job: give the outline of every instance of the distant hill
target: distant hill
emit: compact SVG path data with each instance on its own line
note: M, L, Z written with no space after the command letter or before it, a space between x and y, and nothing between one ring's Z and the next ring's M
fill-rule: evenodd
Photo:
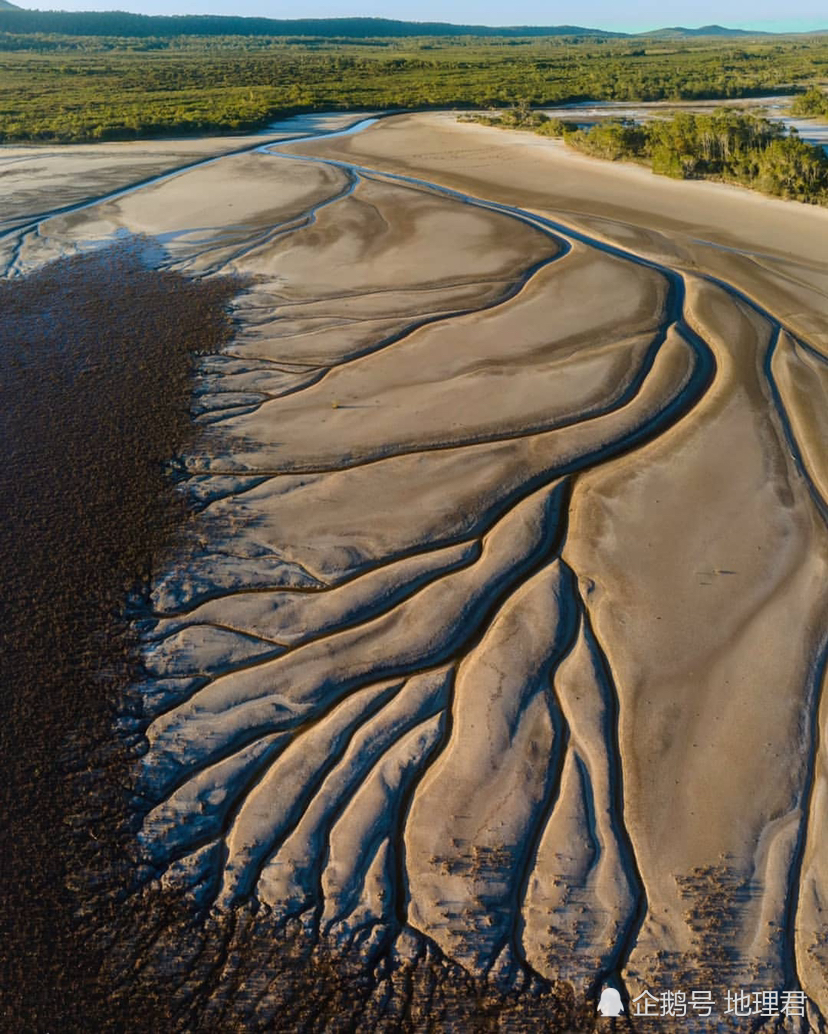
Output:
M0 11L9 10L20 10L20 8L15 5L8 2L8 0L0 0Z
M457 25L439 22L409 22L379 18L359 17L315 19L275 19L248 17L196 15L168 16L149 16L117 11L99 12L35 11L16 8L5 0L0 0L0 30L26 33L37 32L95 36L164 37L187 35L215 36L220 35L344 38L349 39L387 37L447 37L468 36L491 37L530 37L553 36L604 38L625 38L627 34L576 26L532 26L498 27L474 25Z
M178 36L268 36L294 38L312 37L350 40L386 38L439 37L521 38L560 37L576 39L675 39L705 37L728 38L770 36L775 34L709 25L700 28L672 27L636 34L624 33L570 25L546 26L492 26L430 22L415 22L369 17L305 19L277 19L250 17L199 15L176 15L150 16L119 11L85 12L22 9L6 0L0 0L0 31L15 33L43 33L77 36L149 37L168 38Z
M650 38L721 37L753 37L771 35L770 33L754 30L755 31L729 28L714 24L705 26L695 29L683 27L670 27L639 34L640 36Z

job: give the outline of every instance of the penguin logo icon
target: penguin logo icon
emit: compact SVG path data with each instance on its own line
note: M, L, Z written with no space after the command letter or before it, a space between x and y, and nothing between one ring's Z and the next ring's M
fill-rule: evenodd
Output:
M598 1007L598 1012L601 1016L608 1017L618 1017L624 1010L619 992L615 988L607 987L602 991Z

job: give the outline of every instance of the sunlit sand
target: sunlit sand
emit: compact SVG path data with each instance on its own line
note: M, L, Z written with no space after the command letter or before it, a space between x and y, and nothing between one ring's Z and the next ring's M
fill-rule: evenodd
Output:
M254 900L279 924L300 916L310 937L375 954L397 943L440 953L503 987L522 989L538 978L570 981L580 995L615 976L634 996L647 987L790 987L792 965L815 1010L828 1011L825 827L825 675L828 326L828 212L710 183L681 183L571 153L556 142L426 114L385 119L353 135L259 148L209 163L111 199L41 221L2 253L10 276L125 234L141 234L161 248L158 261L194 276L241 274L247 286L233 303L238 333L223 354L202 360L193 411L203 433L182 465L196 512L176 563L156 573L143 637L147 750L135 775L152 804L138 838L158 880L224 912ZM86 151L74 148L59 169L82 178ZM113 144L113 186L126 181ZM145 148L146 170L164 156Z

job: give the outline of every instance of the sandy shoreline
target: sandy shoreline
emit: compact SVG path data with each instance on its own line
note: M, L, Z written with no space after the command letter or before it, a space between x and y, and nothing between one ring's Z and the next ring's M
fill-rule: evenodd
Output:
M825 235L828 230L828 209L768 197L742 187L705 181L675 181L632 163L606 161L577 153L562 142L523 132L458 122L453 113L404 116L361 133L358 142L348 139L303 147L304 152L380 163L389 170L430 178L473 195L553 213L559 221L658 260L721 276L782 318L801 321L797 328L828 351L828 339L821 315L828 292Z
M828 878L819 850L827 767L823 746L827 561L824 400L828 349L828 212L718 184L673 182L636 167L590 159L537 136L465 124L444 113L386 118L358 134L227 157L71 215L53 217L6 250L18 272L128 232L154 239L168 267L197 276L239 273L250 285L233 303L238 333L222 355L201 363L194 412L205 433L220 431L223 448L196 447L181 462L197 512L188 550L152 581L153 622L144 627L146 753L135 774L140 793L153 802L138 841L159 886L227 914L259 901L277 930L296 922L321 946L361 945L372 971L366 1003L384 994L379 958L425 967L444 957L491 986L512 991L569 980L579 1002L609 980L633 996L644 989L806 989L813 1028L828 1009L821 902ZM273 991L246 1005L264 1023L279 1009Z
M17 225L47 212L86 202L188 165L260 146L267 141L309 134L336 131L371 113L309 115L282 121L256 133L206 137L189 136L89 144L0 144L0 178L4 193L4 204L0 222L0 235Z

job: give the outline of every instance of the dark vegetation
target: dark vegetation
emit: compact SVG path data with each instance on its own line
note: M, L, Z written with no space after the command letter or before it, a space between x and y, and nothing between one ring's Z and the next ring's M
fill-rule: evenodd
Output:
M477 37L364 38L185 35L68 35L51 31L24 31L17 12L0 12L0 142L34 141L55 142L93 141L188 133L235 132L259 128L280 117L305 111L419 108L497 108L524 103L537 106L585 100L662 100L727 99L800 89L823 76L828 65L828 37L745 39L714 38L678 40L500 36L485 39Z
M233 16L195 15L141 15L121 11L87 12L24 10L16 7L16 13L0 20L0 29L28 33L55 33L82 36L161 37L200 36L239 36L304 37L344 39L432 37L476 37L523 38L557 36L621 38L628 34L574 26L535 26L497 27L430 22L414 22L374 17L279 19Z
M0 1028L4 1031L91 1031L149 1029L152 1016L114 1015L108 985L98 974L108 947L97 931L129 926L120 899L129 882L126 777L129 741L113 746L112 720L135 673L124 605L129 595L139 605L146 580L185 514L163 466L191 439L190 384L192 353L219 350L232 330L225 306L240 287L234 280L189 281L179 274L146 269L138 248L124 245L86 256L60 260L23 279L0 282L0 554L3 558L3 591L0 597L0 877Z
M509 27L398 20L374 17L312 18L277 19L257 17L200 15L141 15L121 11L87 12L28 10L0 0L0 11L15 11L13 19L0 22L1 28L23 33L54 33L83 36L157 37L200 36L244 36L305 37L347 39L433 37L519 38L548 37L583 37L610 39L645 37L677 38L690 37L761 37L769 34L710 25L695 29L680 27L667 28L648 33L632 34L570 25Z
M804 93L794 98L791 108L791 113L796 116L813 117L828 117L828 95L817 87L812 87Z
M802 141L794 130L788 135L782 124L726 108L717 109L710 114L681 113L641 124L610 118L588 129L519 106L501 116L479 116L475 120L508 128L527 129L543 135L562 138L568 144L588 154L609 160L630 159L648 164L655 172L679 178L707 178L745 185L775 196L828 205L828 156L822 148Z

